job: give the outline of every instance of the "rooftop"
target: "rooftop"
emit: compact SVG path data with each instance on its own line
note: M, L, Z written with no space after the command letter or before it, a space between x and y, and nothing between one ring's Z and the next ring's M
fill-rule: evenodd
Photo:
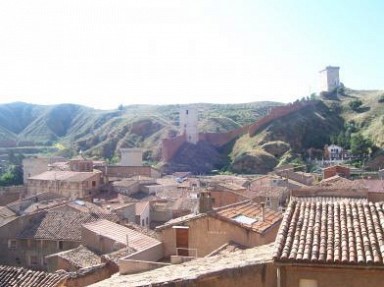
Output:
M333 198L311 197L313 198L293 198L286 211L277 236L274 255L275 261L283 263L331 264L370 265L384 266L384 209L383 202L377 203L369 202L365 199Z
M238 203L234 204L217 209L215 214L220 218L228 220L236 224L241 224L242 226L252 230L256 232L262 233L272 226L280 222L282 218L282 213L274 211L266 207L263 208L261 204L248 201Z
M49 287L62 286L62 283L66 281L66 275L59 274L55 274L29 270L24 268L7 266L0 266L0 278L1 286L14 287L22 286Z
M282 214L265 207L263 213L263 208L260 204L249 201L244 201L242 202L233 204L219 208L207 213L190 214L170 220L163 225L158 227L160 230L167 227L198 219L203 217L210 216L238 225L256 232L262 233L272 226L279 223L282 218Z
M89 286L95 287L126 286L138 287L141 286L161 285L161 283L166 283L175 282L176 284L180 282L187 282L182 286L187 286L187 283L197 279L202 278L211 274L217 274L224 270L234 269L238 270L245 267L254 266L272 261L272 257L273 245L269 244L245 250L241 250L222 256L221 255L196 259L192 261L181 264L171 265L142 273L130 275L115 275L110 278Z
M95 233L100 234L105 237L109 238L124 245L128 245L130 248L134 248L136 250L144 250L148 248L161 243L161 242L157 240L134 230L107 220L102 219L98 221L84 224L84 228L85 228Z
M101 264L101 260L100 256L97 255L85 247L84 246L80 246L76 248L51 255L49 256L58 256L68 261L74 266L78 268L82 268L89 267Z
M64 181L77 182L81 182L89 179L93 177L96 173L92 172L86 172L66 171L47 171L38 175L30 177L29 180L33 180L54 181Z
M112 214L94 213L88 213L73 211L51 210L41 212L38 216L19 233L17 237L20 239L39 239L52 240L75 241L81 241L81 225L87 223L92 222L104 218L115 221L118 220L117 216Z

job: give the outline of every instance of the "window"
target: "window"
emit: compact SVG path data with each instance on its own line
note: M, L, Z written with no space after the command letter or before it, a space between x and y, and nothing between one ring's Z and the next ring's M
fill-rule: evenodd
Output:
M309 279L300 279L299 283L299 287L318 287L318 284L317 280Z
M17 241L15 240L8 240L8 248L11 250L16 250L17 248Z
M58 248L59 250L63 250L64 246L64 242L62 241L58 241Z
M92 181L92 187L96 187L96 181Z
M147 216L146 221L146 225L148 225L148 221L149 221Z
M142 226L145 226L145 222L143 218L142 221Z

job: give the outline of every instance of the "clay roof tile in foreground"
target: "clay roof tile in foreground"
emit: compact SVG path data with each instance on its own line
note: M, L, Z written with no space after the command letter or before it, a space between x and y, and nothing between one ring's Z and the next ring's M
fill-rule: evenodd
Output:
M61 286L66 279L66 274L55 274L29 270L24 268L7 266L0 266L0 278L1 286L6 286L10 287L17 286L53 287L57 286Z
M337 198L330 198L326 199L317 197L318 198L293 198L286 211L277 236L275 245L274 258L276 262L320 264L343 264L366 265L383 265L384 261L384 213L383 202L373 203L363 199Z

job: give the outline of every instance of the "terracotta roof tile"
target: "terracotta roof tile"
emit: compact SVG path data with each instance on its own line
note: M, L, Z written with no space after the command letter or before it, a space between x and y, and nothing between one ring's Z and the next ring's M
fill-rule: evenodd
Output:
M54 254L68 261L76 267L78 268L82 268L89 267L101 264L101 257L97 255L96 254L85 247L81 245L79 247L69 250Z
M82 225L83 227L95 233L100 234L104 237L108 238L121 244L125 247L128 246L138 251L144 250L162 243L160 241L148 236L134 230L118 224L103 219L98 221L97 221ZM126 243L128 239L128 244Z
M91 213L72 211L51 210L47 212L43 212L28 225L19 233L18 238L23 239L41 239L52 240L75 241L81 241L81 228L82 224L96 221L102 219L106 219L114 221L119 220L115 214Z
M1 286L6 286L10 287L17 286L53 287L58 286L62 286L62 284L66 279L66 275L46 273L45 272L35 271L29 270L24 268L7 266L0 266L0 278Z
M254 203L250 201L245 201L217 209L215 213L218 217L229 220L233 223L241 225L254 231L262 233L269 228L274 225L281 221L283 215L279 212L274 211L264 206L264 216L262 206L258 203ZM251 223L247 223L247 221L240 222L235 219L239 216L255 220Z
M374 203L359 199L333 198L294 198L288 206L276 240L274 255L275 261L280 262L310 263L321 264L342 264L383 265L384 261L384 212L383 203Z

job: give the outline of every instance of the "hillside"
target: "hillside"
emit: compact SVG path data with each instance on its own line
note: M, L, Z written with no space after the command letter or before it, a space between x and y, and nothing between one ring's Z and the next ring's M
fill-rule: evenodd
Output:
M207 104L196 104L188 105L199 110L199 131L205 133L224 133L259 121L264 123L253 132L237 137L221 148L204 142L197 145L184 144L170 162L161 164L165 171L188 170L196 172L207 172L213 169L226 169L240 173L266 173L278 165L299 158L314 157L321 158L324 145L331 143L331 138L346 131L347 127L353 126L353 132L359 132L376 146L382 148L384 143L384 93L380 91L357 91L345 89L337 93L323 94L314 101L301 101L303 108L264 122L271 109L282 104L273 102L259 102L233 105ZM119 156L118 150L122 147L141 147L145 149L144 159L149 163L158 163L161 159L161 139L177 136L180 105L134 105L123 107L117 110L97 110L82 106L67 104L52 106L40 106L21 103L0 105L0 150L5 151L4 146L25 152L31 145L33 153L51 151L53 146L57 148L56 153L72 157L81 151L87 157L101 158L117 161ZM357 107L351 108L352 101L361 101Z
M110 159L117 156L119 147L143 147L149 151L145 154L149 160L156 161L160 160L161 139L176 135L178 131L178 119L181 106L177 105L157 106L153 105L134 105L123 107L118 110L97 110L87 107L70 104L65 104L53 106L40 106L23 103L13 103L11 104L0 105L0 147L7 147L17 149L27 146L37 146L46 147L57 146L61 149L57 152L70 156L82 151L86 156ZM231 105L209 104L194 104L190 105L199 110L199 129L208 132L225 132L252 122L267 114L271 107L282 104L271 102L257 102L244 104Z

